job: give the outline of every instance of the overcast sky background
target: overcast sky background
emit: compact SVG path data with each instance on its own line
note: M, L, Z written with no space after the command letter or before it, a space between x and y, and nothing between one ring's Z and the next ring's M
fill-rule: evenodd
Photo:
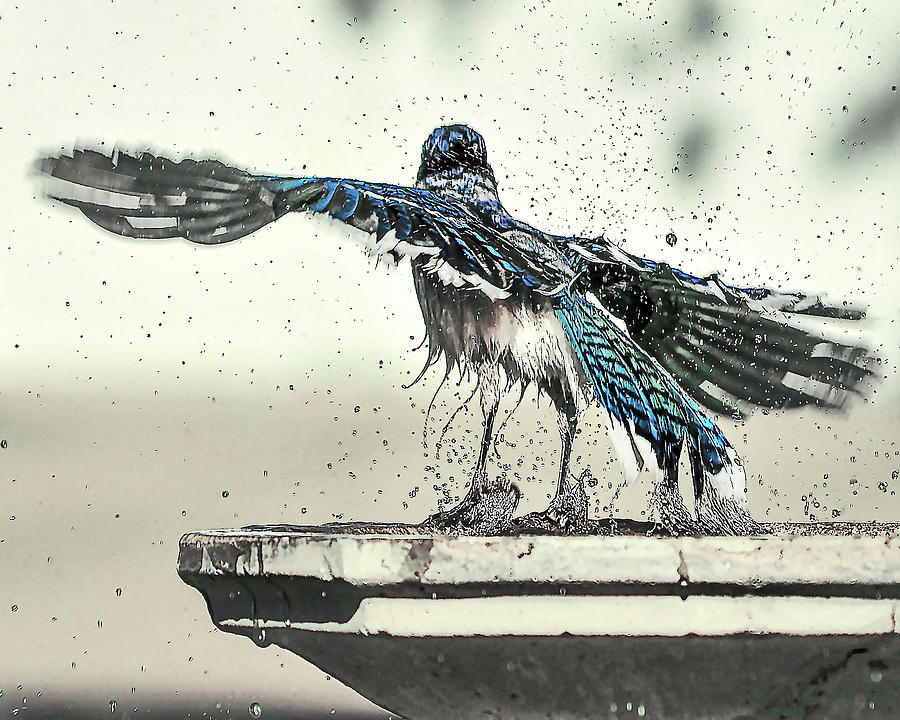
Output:
M151 149L171 157L214 157L260 172L333 175L411 184L424 138L438 123L466 122L484 134L506 207L529 222L556 233L607 234L630 250L699 273L718 271L731 282L816 292L870 306L863 334L884 356L897 355L900 141L898 7L895 3L748 4L738 11L714 0L674 3L443 3L59 2L0 2L0 156L3 160L0 286L0 505L0 648L0 707L2 711L27 703L34 710L73 700L92 710L177 707L213 713L217 703L240 716L249 704L349 714L370 706L293 655L213 631L201 597L174 574L178 538L187 530L265 522L320 522L334 519L421 520L447 490L457 495L468 475L480 428L478 405L458 416L436 461L434 448L441 428L470 390L450 384L438 397L423 449L424 412L441 376L434 370L415 388L403 390L422 365L421 320L407 269L376 270L339 228L302 217L289 217L237 243L211 249L177 241L136 243L104 233L72 210L40 200L28 171L36 156L81 147ZM722 421L748 467L751 510L762 519L894 519L900 517L899 383L892 371L877 393L842 417L811 412L756 414L742 426ZM530 396L505 427L500 460L526 493L521 510L540 509L553 489L558 442L554 416ZM589 464L600 484L592 490L592 513L605 516L619 480L597 412L588 416L575 448L576 471ZM619 492L614 511L638 517L647 510L646 486Z

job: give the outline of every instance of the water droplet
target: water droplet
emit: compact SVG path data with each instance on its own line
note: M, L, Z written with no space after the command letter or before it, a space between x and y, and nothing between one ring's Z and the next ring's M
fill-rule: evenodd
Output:
M114 700L110 700L109 703L110 712L113 713L116 711L117 706L117 702Z
M262 710L261 705L257 702L252 702L249 707L249 713L251 717L255 718L259 718L262 714Z
M18 606L15 604L11 606L11 611L13 612L17 612L18 610Z
M0 441L0 448L5 449L7 448L7 440L5 439L1 440Z
M669 231L665 237L666 243L670 246L675 246L678 239L675 233Z
M229 491L227 490L223 490L222 493L221 492L223 498L225 498L229 497Z
M877 669L873 669L870 674L870 678L873 683L878 683L882 680L883 676L882 671Z
M120 587L118 588L116 588L115 593L117 597L121 597L122 593L122 588Z

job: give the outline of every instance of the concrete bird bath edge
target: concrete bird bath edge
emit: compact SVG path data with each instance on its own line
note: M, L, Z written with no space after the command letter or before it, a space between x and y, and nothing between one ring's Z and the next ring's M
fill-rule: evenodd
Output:
M216 628L291 650L391 712L412 720L645 717L684 720L717 719L900 717L900 639L896 619L900 596L900 526L825 524L772 526L776 534L758 537L532 536L480 537L422 535L412 526L275 526L188 533L180 542L178 571L183 580L203 593Z

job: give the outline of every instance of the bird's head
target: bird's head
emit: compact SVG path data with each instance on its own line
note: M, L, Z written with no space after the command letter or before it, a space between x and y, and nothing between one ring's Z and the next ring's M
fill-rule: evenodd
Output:
M487 154L484 139L478 132L464 124L453 124L436 128L429 136L423 145L421 160L417 178L420 183L430 176L441 175L457 175L465 173L475 174L494 184L493 172L487 161Z

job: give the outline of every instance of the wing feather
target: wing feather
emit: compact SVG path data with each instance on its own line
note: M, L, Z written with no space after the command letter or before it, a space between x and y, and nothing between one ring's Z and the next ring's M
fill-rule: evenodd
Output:
M667 370L698 401L711 410L736 414L750 406L769 408L793 408L809 405L841 409L853 396L862 394L874 378L870 369L873 359L864 347L841 343L826 337L828 321L857 321L865 318L865 310L846 304L830 305L815 297L760 288L740 288L724 284L717 275L701 277L631 255L621 262L623 252L601 237L593 240L568 239L568 257L583 289L593 292L612 313L624 321L632 338ZM812 318L822 329L810 328Z
M35 167L44 179L46 195L80 209L88 218L105 229L123 236L150 239L181 237L200 244L217 244L236 240L292 212L302 211L327 215L372 237L367 246L374 255L396 261L406 257L430 256L425 267L447 284L484 293L495 299L530 291L548 293L566 283L558 268L546 269L536 255L486 224L464 207L426 190L338 178L257 176L214 160L176 162L147 153L132 155L117 150L110 156L94 151L77 151L71 155L42 159Z

